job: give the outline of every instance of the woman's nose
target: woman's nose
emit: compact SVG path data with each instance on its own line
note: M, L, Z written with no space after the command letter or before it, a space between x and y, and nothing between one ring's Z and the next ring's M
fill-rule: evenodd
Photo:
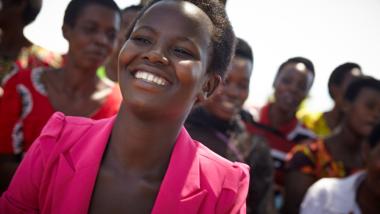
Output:
M144 59L148 60L150 63L157 64L167 65L169 62L168 58L166 57L165 53L162 48L158 47L154 48L153 48L146 53L144 57Z
M116 39L115 39L112 41L109 40L106 34L107 33L101 32L97 32L95 36L95 40L97 44L99 44L103 46L108 46L113 44L114 42L115 44Z
M239 96L240 91L238 86L236 84L226 83L224 84L223 85L223 90L228 96L235 97Z

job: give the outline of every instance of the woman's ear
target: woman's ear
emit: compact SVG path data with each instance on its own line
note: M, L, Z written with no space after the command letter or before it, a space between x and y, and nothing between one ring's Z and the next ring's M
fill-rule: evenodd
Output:
M64 38L68 41L69 41L70 28L67 24L63 24L61 30L62 28L62 33Z
M203 84L201 92L198 95L195 104L198 104L205 101L206 100L213 94L221 82L221 78L222 79L220 75L213 73L214 74L209 74L207 79Z
M341 94L340 87L336 85L331 85L330 91L334 100Z

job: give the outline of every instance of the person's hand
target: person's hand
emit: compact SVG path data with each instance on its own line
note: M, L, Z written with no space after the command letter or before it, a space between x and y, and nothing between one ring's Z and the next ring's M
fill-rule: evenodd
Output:
M0 99L2 97L4 92L2 87L0 87Z

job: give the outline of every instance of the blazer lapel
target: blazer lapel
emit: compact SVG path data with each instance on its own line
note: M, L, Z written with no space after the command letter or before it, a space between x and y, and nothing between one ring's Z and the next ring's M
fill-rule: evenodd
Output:
M55 177L52 204L53 213L88 213L89 204L91 200L92 194L100 164L111 132L114 121L114 116L113 118L93 122L86 130L78 130L78 126L73 130L67 130L72 133L69 140L71 145L68 145L69 148L61 150L57 165L58 165ZM66 143L69 139L61 139Z
M197 213L197 211L200 207L207 193L206 189L201 188L200 183L200 173L199 158L197 154L197 144L195 144L185 129L182 128L173 149L168 168L163 180L152 211L153 214L166 213L164 214L179 213Z

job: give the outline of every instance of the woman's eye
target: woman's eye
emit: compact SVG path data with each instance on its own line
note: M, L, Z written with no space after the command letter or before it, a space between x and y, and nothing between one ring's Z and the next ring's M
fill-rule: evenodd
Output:
M194 58L194 55L189 51L183 48L175 48L174 51L175 55L182 58Z
M366 108L369 110L374 110L376 107L376 102L375 102L371 100L370 101L366 101L365 104Z
M107 37L110 41L114 41L116 39L117 33L114 31L108 31L107 33Z
M88 26L82 26L81 28L84 33L89 34L95 33L97 30L95 26L90 26L86 25Z
M239 89L244 90L248 89L249 88L249 84L245 83L242 83L238 84Z
M307 90L307 85L305 84L298 84L297 86L299 90Z
M290 85L292 81L291 78L285 77L284 76L281 80L282 83L288 85L289 83Z
M130 38L135 42L139 44L148 45L146 44L151 44L151 41L149 39L142 37L136 37L138 36Z

